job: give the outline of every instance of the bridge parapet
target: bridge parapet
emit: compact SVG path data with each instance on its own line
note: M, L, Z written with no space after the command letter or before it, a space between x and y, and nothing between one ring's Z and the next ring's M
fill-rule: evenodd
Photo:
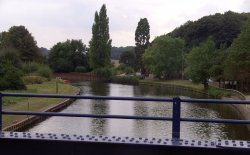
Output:
M69 135L65 134L43 133L13 132L7 132L1 131L0 137L0 154L17 154L34 155L32 154L40 155L61 154L59 155L69 154L76 155L80 154L101 155L115 155L119 154L126 155L146 155L187 154L221 154L219 155L228 154L250 154L250 141L222 140L203 141L195 140L188 140L180 139L180 122L195 122L218 123L250 124L250 120L220 119L196 118L185 118L181 117L181 104L193 102L194 103L235 104L250 104L250 101L224 100L198 99L165 98L126 97L96 96L65 95L45 94L28 94L0 93L0 131L1 129L2 121L2 115L26 115L49 116L80 117L124 119L153 120L172 121L172 139L149 138L119 137L96 136L90 135ZM90 114L63 113L51 112L36 112L14 111L2 111L2 98L7 96L30 97L59 98L86 99L103 100L122 100L143 101L166 102L172 102L173 106L172 117L133 116L123 115Z
M67 154L83 154L100 155L107 154L111 155L124 154L148 155L159 154L157 155L174 154L185 154L189 153L196 154L201 153L203 154L220 153L220 155L227 154L245 154L250 153L250 141L224 140L212 140L210 141L178 139L169 139L137 137L138 138L133 137L105 136L83 135L76 135L48 133L41 133L19 132L1 132L0 137L0 147L1 145L0 153L9 154L23 154L27 155L32 154L43 154L50 155L58 154L62 155Z

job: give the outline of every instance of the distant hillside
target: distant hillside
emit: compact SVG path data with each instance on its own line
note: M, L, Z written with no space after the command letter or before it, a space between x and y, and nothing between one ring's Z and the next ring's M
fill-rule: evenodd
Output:
M169 35L173 37L179 37L185 40L187 48L191 48L198 45L199 43L204 41L210 36L212 36L217 47L219 47L223 44L227 47L229 47L235 38L237 37L241 30L241 28L248 18L249 16L250 18L250 13L237 13L230 11L229 11L222 14L218 13L213 15L205 16L200 19L196 21L189 21L174 30L168 34L166 35Z
M111 59L114 60L119 60L121 54L125 51L134 51L134 46L128 46L124 47L112 47L111 50Z

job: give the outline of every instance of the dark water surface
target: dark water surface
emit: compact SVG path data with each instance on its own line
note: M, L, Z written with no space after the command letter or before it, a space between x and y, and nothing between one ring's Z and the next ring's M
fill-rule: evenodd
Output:
M79 118L69 117L52 117L28 130L34 132L76 134L107 135L105 136L119 136L144 137L171 138L171 131L172 129L171 122L165 121L151 121L135 120L113 119L80 118ZM172 117L172 103L156 102L124 101L85 100L77 100L64 110L62 112L80 113L89 114L102 114L125 115ZM83 95L119 96L127 96L131 97L135 96L156 97L166 97L181 96L180 92L174 92L163 87L155 86L147 86L143 85L137 86L132 86L116 84L110 84L98 82L82 82L77 84L83 91ZM250 140L250 134L245 125L217 124L215 123L186 123L181 122L181 138L186 139L206 140L223 139ZM239 119L239 114L224 105L206 104L185 103L181 105L181 116L184 117L209 118L234 118ZM185 96L189 96L186 93Z

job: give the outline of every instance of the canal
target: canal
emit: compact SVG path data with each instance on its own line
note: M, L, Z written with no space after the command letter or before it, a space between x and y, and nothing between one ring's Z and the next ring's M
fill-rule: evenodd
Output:
M171 122L165 121L130 120L112 119L80 118L68 117L52 117L32 127L28 131L32 132L77 134L84 134L114 136L119 136L144 137L171 138L171 131L172 129ZM88 114L101 114L124 115L153 116L172 117L172 103L156 102L126 101L115 101L93 100L77 100L61 112L81 113ZM149 86L143 85L135 86L116 84L112 84L97 82L80 82L74 84L82 89L82 95L118 96L139 97L137 96L152 97L168 97L179 96L184 98L193 95L181 94L180 92L172 91L166 88L158 86ZM206 140L223 139L246 140L250 140L250 133L245 125L222 124L210 123L195 123L181 122L181 138L186 139ZM229 118L240 119L239 113L224 105L189 103L183 103L181 106L181 117L210 118Z

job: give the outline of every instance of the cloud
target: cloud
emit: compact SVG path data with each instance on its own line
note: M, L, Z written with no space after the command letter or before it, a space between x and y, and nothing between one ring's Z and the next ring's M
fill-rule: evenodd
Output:
M107 13L109 18L110 34L112 38L112 45L119 46L134 45L134 33L140 18L147 18L150 24L151 36L151 41L156 36L165 34L189 20L196 20L205 15L213 14L217 12L222 13L229 10L236 11L249 10L249 0L184 0L135 0L121 0L117 1L111 0L34 0L0 0L0 31L6 31L13 25L25 25L33 35L37 41L39 46L43 46L49 48L60 41L64 41L67 39L82 39L85 44L87 45L92 35L92 26L94 19L94 13L100 10L101 6L105 3L107 7Z
M241 9L245 12L250 12L250 1L248 0L244 0L244 1L241 6Z

